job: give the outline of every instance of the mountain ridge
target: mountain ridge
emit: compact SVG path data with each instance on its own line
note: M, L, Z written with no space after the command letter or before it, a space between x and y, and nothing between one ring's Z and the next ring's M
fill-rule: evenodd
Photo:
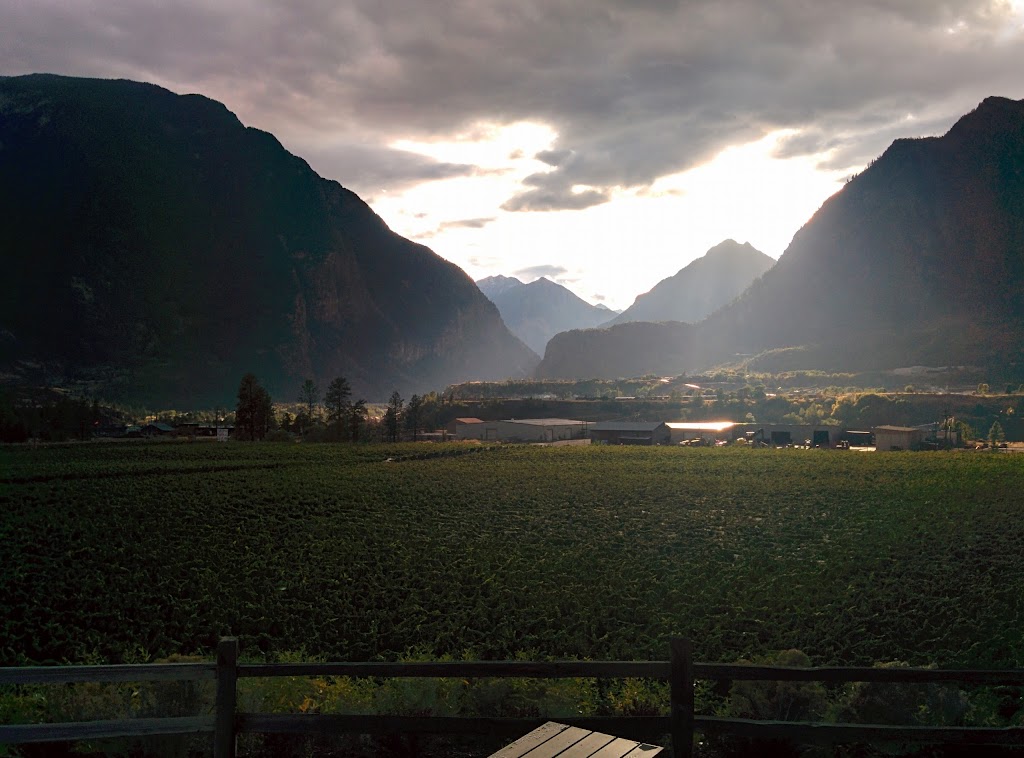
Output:
M463 271L425 247L398 236L357 196L334 181L321 178L268 133L243 125L224 105L201 95L179 95L154 85L137 82L33 75L0 80L0 247L12 251L0 319L0 366L7 381L69 382L109 397L169 405L222 402L233 394L241 375L252 370L276 396L290 397L305 376L325 385L338 374L349 378L355 392L377 400L396 388L405 393L434 389L464 378L504 378L529 373L539 359L506 330L496 309Z
M960 119L941 137L898 140L824 204L797 233L779 261L734 301L694 326L678 324L661 337L671 349L639 357L613 327L600 337L571 332L552 341L536 374L544 377L633 375L632 359L656 373L670 374L745 363L754 369L771 352L774 370L841 370L888 368L909 365L965 365L1024 367L1024 201L1024 102L990 97Z

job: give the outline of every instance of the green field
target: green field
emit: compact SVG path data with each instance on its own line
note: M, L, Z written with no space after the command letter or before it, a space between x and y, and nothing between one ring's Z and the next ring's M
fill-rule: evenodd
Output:
M799 647L817 664L863 664L893 660L944 666L1024 667L1024 457L992 453L860 453L833 451L584 447L477 449L455 445L369 446L169 443L4 448L0 458L0 664L143 661L173 653L209 653L218 636L236 633L249 656L287 651L342 660L392 659L408 654L503 659L518 655L615 659L665 659L672 635L691 636L699 661L731 661Z

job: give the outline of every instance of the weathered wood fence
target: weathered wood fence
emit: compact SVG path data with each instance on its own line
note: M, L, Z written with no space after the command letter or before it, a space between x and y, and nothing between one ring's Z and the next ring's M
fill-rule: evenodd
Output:
M485 734L518 737L551 719L545 718L439 717L423 716L244 713L237 710L236 679L293 676L457 678L637 678L667 680L670 684L670 716L558 718L562 723L651 742L671 734L673 757L691 756L695 731L814 744L886 742L1000 746L1024 748L1024 727L993 728L904 726L763 721L694 715L694 680L810 681L827 683L878 682L898 684L954 683L958 684L1024 686L1024 670L946 670L902 668L830 667L809 668L693 663L691 641L672 639L669 661L633 662L568 661L564 662L319 663L239 664L237 639L227 637L219 642L216 663L157 664L0 668L0 685L16 685L85 682L127 682L185 680L216 680L214 715L29 725L0 725L0 745L168 735L213 734L215 758L233 758L238 733L327 735L412 733L460 735Z

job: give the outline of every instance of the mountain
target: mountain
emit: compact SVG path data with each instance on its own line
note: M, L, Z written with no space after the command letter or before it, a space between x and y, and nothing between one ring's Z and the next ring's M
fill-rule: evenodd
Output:
M668 321L698 322L737 297L756 279L774 265L775 260L757 250L748 243L741 244L729 239L709 249L705 255L693 261L673 276L663 280L648 292L637 297L632 305L616 318L608 322L607 326L623 323L643 321L649 322Z
M302 377L313 377L323 389L334 376L347 376L357 396L384 398L395 388L406 394L439 388L457 380L523 376L539 359L507 331L496 309L462 270L423 247L398 236L353 192L320 177L269 134L245 126L221 104L198 95L180 96L150 84L33 75L0 79L0 247L4 252L3 298L0 307L0 369L6 382L77 384L107 398L186 408L231 401L243 373L254 372L274 397L295 400Z
M915 365L967 365L997 367L1019 374L1024 367L1024 102L992 97L961 119L942 137L897 140L872 164L823 205L797 234L778 262L735 301L696 325L672 324L649 328L644 338L622 325L592 333L571 331L552 340L537 374L544 377L610 376L697 371L717 365L744 363L753 370L817 369L831 371L887 369Z
M583 300L566 288L543 277L527 284L513 285L517 280L504 277L490 277L478 283L482 290L497 290L496 294L488 296L496 306L509 329L530 348L541 355L552 336L565 330L592 327L608 321L611 314L605 309L599 308ZM504 281L495 282L496 278Z
M497 275L475 281L481 292L489 299L493 301L494 297L503 293L512 288L523 286L523 282L516 278Z

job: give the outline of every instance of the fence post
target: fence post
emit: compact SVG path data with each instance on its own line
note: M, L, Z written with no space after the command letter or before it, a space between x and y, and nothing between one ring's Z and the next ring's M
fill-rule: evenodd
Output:
M693 648L691 640L680 638L671 638L670 643L670 715L672 750L672 758L692 758L693 752L694 724L694 679Z
M236 687L237 682L238 640L233 637L223 637L218 642L216 668L217 674L215 716L214 749L214 758L236 758L236 738L234 726L237 696Z

